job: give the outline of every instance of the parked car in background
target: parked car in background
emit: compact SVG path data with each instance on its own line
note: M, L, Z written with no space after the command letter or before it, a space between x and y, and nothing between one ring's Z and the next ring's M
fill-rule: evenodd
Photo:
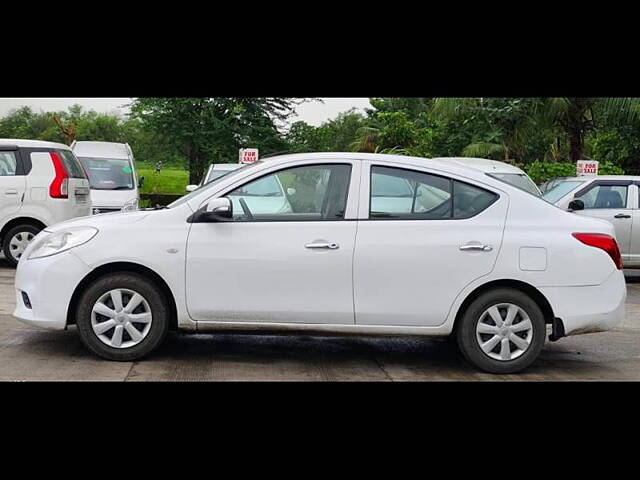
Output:
M188 185L186 188L187 192L191 192L202 186L207 184L224 176L231 172L239 169L246 165L243 164L211 164L207 170L207 171L198 185Z
M621 252L624 266L630 268L640 268L640 176L621 176L615 175L607 176L592 176L570 177L561 181L545 193L543 198L561 208L582 216L594 217L608 221L615 227L617 241Z
M560 183L566 180L573 178L574 177L568 177L564 176L566 177L558 177L550 179L542 183L539 187L540 190L543 194L550 190Z
M244 167L208 184L160 210L87 217L48 228L31 243L20 260L15 281L16 317L27 324L61 330L74 323L84 344L98 356L116 361L136 361L159 347L170 328L196 333L226 331L295 332L333 334L454 336L464 356L475 366L488 372L507 373L522 370L536 360L544 344L548 325L552 327L551 341L564 336L609 330L624 318L626 287L612 224L596 219L570 214L517 187L472 168L451 162L401 156L354 153L322 153L279 156ZM399 180L412 191L408 203L405 188L388 188ZM282 194L290 207L283 208Z
M27 246L40 231L46 227L66 220L91 214L91 205L89 182L79 162L67 145L41 141L10 139L0 139L0 244L7 262L13 266L17 264Z
M134 211L138 209L139 203L139 189L143 186L144 176L138 181L136 176L133 152L128 144L107 142L83 141L72 142L71 148L82 164L89 177L91 188L91 195L93 206L93 213L97 214L122 211Z
M456 163L460 165L478 170L494 178L507 183L530 193L536 196L540 196L543 194L533 181L522 169L504 162L486 159L462 157L453 157L451 158L436 158L439 160Z

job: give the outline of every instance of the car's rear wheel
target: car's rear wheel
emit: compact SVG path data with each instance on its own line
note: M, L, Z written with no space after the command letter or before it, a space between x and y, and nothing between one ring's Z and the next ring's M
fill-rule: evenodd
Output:
M521 291L507 288L500 288L483 293L469 305L461 319L457 331L457 338L460 349L466 359L479 369L491 373L515 373L526 368L538 358L544 344L546 333L546 327L543 313L535 301Z
M159 288L145 277L132 273L117 273L107 275L96 280L88 287L78 303L76 314L76 322L81 339L92 352L106 359L118 361L131 361L139 359L147 355L157 348L165 338L169 325L169 310L163 295Z
M18 262L28 245L33 239L42 229L32 224L25 224L21 225L18 225L9 230L4 237L2 247L4 255L8 263L13 267L17 266Z

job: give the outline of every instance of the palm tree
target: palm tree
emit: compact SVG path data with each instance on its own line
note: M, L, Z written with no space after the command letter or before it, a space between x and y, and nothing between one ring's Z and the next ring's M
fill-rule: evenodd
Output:
M533 135L534 125L533 118L521 104L521 99L508 99L506 106L511 109L509 115L493 118L490 113L499 109L493 99L477 98L436 98L433 104L432 112L437 118L463 121L471 117L481 118L489 129L484 135L483 140L474 142L465 147L462 154L471 157L500 158L508 162L513 161L512 154L521 155L525 147L527 138ZM505 107L504 101L499 107Z
M638 118L640 111L640 98L597 98L575 97L556 97L546 99L538 113L538 121L543 125L557 128L566 135L569 145L569 154L571 161L581 160L583 156L586 135L592 130L596 128L596 115L607 116L627 121L633 121Z
M509 159L509 151L514 151L524 144L528 135L532 134L532 128L547 129L557 132L558 141L554 143L555 154L551 157L556 158L561 138L565 137L569 145L569 158L574 162L583 158L586 135L596 127L596 116L607 116L633 122L640 114L640 98L596 98L574 97L555 97L543 99L533 104L529 115L521 117L519 121L514 122L507 131L503 131L504 136L501 142L482 142L474 143L466 147L463 155L482 154L486 156L502 152L505 159ZM437 98L434 102L432 112L436 117L451 120L480 111L486 106L487 100L482 98ZM490 125L493 131L496 128Z

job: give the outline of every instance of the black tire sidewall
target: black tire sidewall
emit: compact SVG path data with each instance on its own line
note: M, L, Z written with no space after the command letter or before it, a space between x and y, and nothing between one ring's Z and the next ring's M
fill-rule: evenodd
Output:
M7 232L3 239L2 248L5 258L10 265L15 268L20 260L14 258L10 251L10 241L17 233L22 232L29 232L34 234L34 236L41 232L43 229L31 224L22 224L12 228Z
M501 373L506 374L519 372L531 365L538 357L544 345L546 334L546 325L542 311L534 300L526 294L518 290L506 288L500 288L483 293L470 304L460 319L461 323L457 330L457 338L459 347L465 358L476 367L488 373ZM476 326L481 316L489 307L500 303L512 303L523 309L531 320L533 328L533 337L529 349L517 359L509 361L501 361L490 358L482 350L476 338Z
M143 276L133 273L114 273L102 277L94 281L86 290L80 299L76 311L76 323L80 337L85 345L94 353L108 360L123 361L133 361L144 357L157 348L163 341L166 336L169 325L169 308L162 292L153 282ZM104 293L118 288L134 290L145 298L151 308L152 318L152 323L149 333L140 343L132 347L124 349L113 348L103 343L94 332L91 325L91 314L94 304Z

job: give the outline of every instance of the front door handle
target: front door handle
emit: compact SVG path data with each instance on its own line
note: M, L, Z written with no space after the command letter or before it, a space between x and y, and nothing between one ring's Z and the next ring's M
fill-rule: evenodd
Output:
M631 215L621 213L614 216L614 218L619 219L631 218Z
M305 245L305 248L310 249L324 249L335 250L339 248L339 246L337 243L321 242L313 242Z
M467 244L469 245L464 245L459 247L459 250L464 251L478 251L491 252L493 249L493 247L489 245L475 244Z
M19 192L15 189L7 189L6 191L5 189L5 194L8 195L17 195L18 193Z

